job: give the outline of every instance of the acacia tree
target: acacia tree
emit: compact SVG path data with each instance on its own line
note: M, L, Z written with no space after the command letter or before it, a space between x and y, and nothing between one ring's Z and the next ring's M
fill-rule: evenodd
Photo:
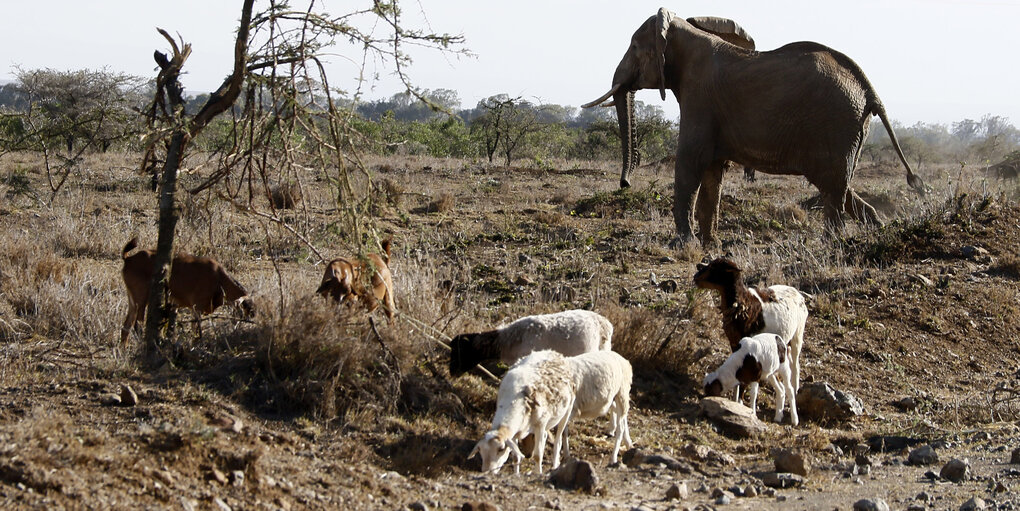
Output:
M104 69L64 71L49 69L26 70L16 67L16 80L8 94L16 110L3 116L18 129L5 129L0 135L0 153L15 150L37 151L42 153L52 200L77 166L85 152L96 150L106 151L115 143L131 138L142 130L135 111L143 102L140 91L145 81L138 77Z
M172 54L154 53L159 69L155 97L148 110L149 134L142 170L159 168L159 229L145 335L146 358L157 365L168 357L165 330L168 309L166 287L177 219L176 202L177 175L192 140L218 115L229 110L233 117L229 147L221 151L217 169L188 192L195 194L212 191L253 216L278 225L301 240L318 256L319 252L297 226L271 209L264 212L254 199L268 193L272 171L280 179L297 167L335 169L337 174L323 176L334 188L338 208L355 240L361 240L362 220L370 195L371 179L356 187L350 175L357 171L370 178L354 148L359 135L353 127L360 90L342 101L329 85L322 56L334 41L347 40L364 52L363 62L374 59L392 62L409 93L428 103L428 99L411 86L403 70L411 59L402 49L406 41L444 50L463 41L461 37L404 28L397 0L374 0L369 7L336 16L317 11L313 0L305 11L293 10L287 3L271 0L262 12L253 12L254 0L244 0L234 50L234 64L230 75L193 116L187 113L179 76L192 48L183 41L174 41L165 30L159 31L171 46ZM386 29L378 36L380 22Z

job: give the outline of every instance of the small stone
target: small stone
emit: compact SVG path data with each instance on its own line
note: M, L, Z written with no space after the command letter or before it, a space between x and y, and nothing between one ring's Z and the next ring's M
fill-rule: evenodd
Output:
M228 505L221 498L217 497L213 499L214 503L220 511L232 511L232 508Z
M172 486L174 484L174 480L173 476L169 471L165 470L155 470L153 473L154 476L168 486Z
M748 407L722 397L706 397L701 400L700 405L702 415L708 418L726 435L740 439L754 438L768 430L765 424L758 420Z
M135 391L128 385L122 383L120 391L121 406L133 406L137 405L138 401L138 397Z
M860 499L853 504L853 511L889 511L889 506L882 498L874 498L872 499Z
M571 458L550 473L549 480L555 486L572 490L577 489L581 490L589 494L593 494L598 484L598 478L592 465L588 462Z
M102 406L119 406L122 402L121 396L117 394L108 393L100 396L99 401Z
M418 501L408 505L407 508L410 511L430 511L429 507L423 502Z
M984 500L978 497L973 497L960 506L960 511L974 511L986 509L987 506Z
M916 504L911 504L905 509L908 511L925 511L927 510L927 506L922 504L918 504L914 503Z
M810 465L802 454L788 449L777 449L773 451L775 470L778 472L782 472L795 474L806 477L810 470Z
M666 492L666 500L683 500L687 499L690 493L688 486L686 482L683 482L678 484L674 484L669 487Z
M715 504L718 505L727 505L731 503L733 497L732 497L728 495L722 495L715 500Z
M227 484L228 480L225 474L221 471L214 467L212 467L206 479L215 481L222 485Z
M965 458L961 460L953 458L946 465L945 464L938 475L942 478L957 483L963 481L968 481L971 477L971 473L969 460Z
M466 502L460 507L461 511L500 511L500 508L497 506L488 502Z
M827 382L808 382L801 386L796 397L798 412L802 420L805 419L821 421L829 420L844 421L863 414L863 406L859 400L851 394L834 389Z
M801 486L805 481L804 477L796 474L788 473L767 472L762 477L762 484L771 488L788 488Z
M752 484L748 484L744 490L744 496L750 498L758 497L759 493L758 488Z
M245 478L245 473L241 470L235 470L231 472L231 478L230 476L231 481L234 486L243 486Z
M920 501L926 503L930 503L934 501L934 499L932 495L926 492L920 492L915 498L915 500Z
M931 465L938 462L938 456L934 449L929 445L924 445L913 450L908 454L907 463L911 465Z
M904 412L914 410L918 407L917 402L913 397L908 396L901 399L892 403L894 407L895 407Z
M1012 451L1011 456L1010 463L1013 464L1020 464L1020 448L1017 448Z

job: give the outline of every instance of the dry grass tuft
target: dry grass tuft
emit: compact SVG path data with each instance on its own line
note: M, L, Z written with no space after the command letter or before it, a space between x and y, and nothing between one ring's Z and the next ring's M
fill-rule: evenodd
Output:
M456 202L455 196L452 193L443 191L437 195L427 208L429 212L444 213L450 212L454 209Z

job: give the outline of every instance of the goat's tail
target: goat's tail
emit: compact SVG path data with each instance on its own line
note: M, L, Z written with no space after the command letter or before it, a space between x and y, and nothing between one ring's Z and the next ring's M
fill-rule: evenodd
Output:
M384 257L384 261L388 266L390 258L392 238L387 238L380 243L385 255Z
M138 240L137 237L134 237L126 244L122 250L122 259L127 259L127 253L137 247Z

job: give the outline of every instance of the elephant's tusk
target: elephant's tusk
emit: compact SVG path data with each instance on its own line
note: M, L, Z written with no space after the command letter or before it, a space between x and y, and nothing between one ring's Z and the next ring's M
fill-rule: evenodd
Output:
M615 104L615 99L614 101L610 101L599 106L608 108L609 107L614 107L616 103Z
M612 96L621 88L621 84L615 84L608 92L596 100L589 103L582 105L582 108L590 108L600 104L607 99Z

